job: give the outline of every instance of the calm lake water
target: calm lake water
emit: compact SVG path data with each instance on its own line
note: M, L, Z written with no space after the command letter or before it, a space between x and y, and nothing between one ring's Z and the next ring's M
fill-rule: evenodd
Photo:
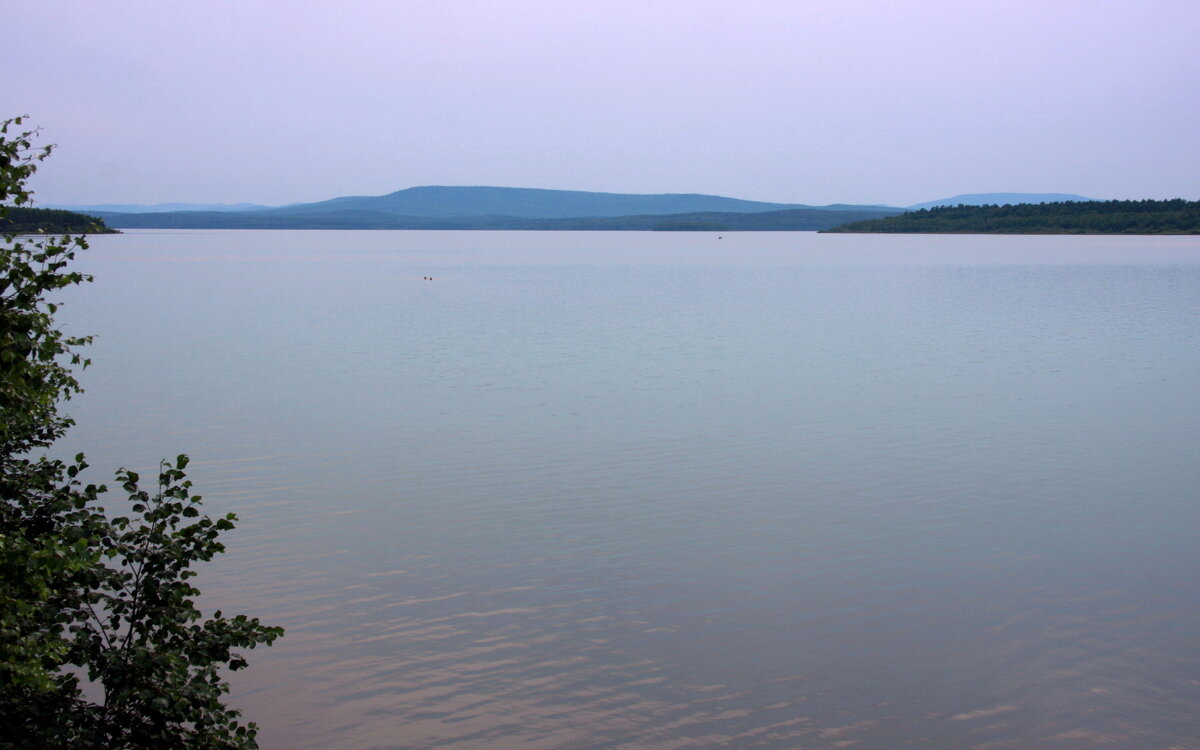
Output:
M273 648L250 652L251 669L234 676L234 701L259 725L266 750L400 748L1094 748L1200 748L1200 237L1013 237L651 233L144 231L95 238L80 264L97 282L70 294L62 318L73 332L98 334L66 451L85 450L100 476L186 451L209 513L238 512L241 522L201 579L208 606L254 614L289 631Z

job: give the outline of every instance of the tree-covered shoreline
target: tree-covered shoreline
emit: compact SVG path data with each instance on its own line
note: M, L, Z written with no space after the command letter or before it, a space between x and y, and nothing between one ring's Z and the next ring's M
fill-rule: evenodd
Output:
M861 233L1062 234L1200 234L1200 201L1173 200L1123 200L1029 204L939 207L917 210L886 218L855 222L824 230L828 232Z
M0 216L0 233L17 235L40 234L118 234L118 230L108 227L103 218L88 215L66 210L11 206L7 206L4 216Z

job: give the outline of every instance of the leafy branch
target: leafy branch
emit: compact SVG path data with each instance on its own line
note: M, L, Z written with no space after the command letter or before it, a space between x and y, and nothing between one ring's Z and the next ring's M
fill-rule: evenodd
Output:
M129 748L255 748L256 727L222 702L230 689L222 674L248 665L237 651L271 643L284 632L243 615L205 617L198 607L193 566L225 551L218 535L233 529L236 516L207 517L185 474L187 455L161 463L154 493L141 490L137 473L122 468L116 477L128 497L129 515L110 516L98 502L108 489L79 481L87 465L81 453L71 463L36 455L59 439L73 422L59 413L57 405L82 391L72 369L90 364L78 351L92 341L91 336L66 336L53 322L59 307L47 295L92 279L69 268L77 252L88 248L83 235L45 235L21 239L7 233L0 248L0 683L0 747ZM21 129L23 117L0 122L0 203L22 206L32 200L25 183L53 148L32 146L37 130ZM99 704L86 699L81 674L104 694Z

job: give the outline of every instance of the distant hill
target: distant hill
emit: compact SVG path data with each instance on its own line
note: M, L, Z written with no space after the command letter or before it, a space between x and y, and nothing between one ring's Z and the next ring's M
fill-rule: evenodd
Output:
M316 203L298 204L269 210L273 213L294 215L352 211L366 211L416 218L441 218L487 216L504 216L526 218L571 218L688 213L706 211L746 213L809 207L804 205L759 202L702 194L629 194L505 187L485 187L424 186L405 189L381 196L358 196L342 197Z
M426 186L406 189L382 196L348 196L320 202L254 210L135 212L98 211L112 226L132 228L251 228L532 229L652 229L676 216L721 228L769 229L799 223L804 230L830 227L847 221L891 215L902 210L887 207L842 205L823 207L750 201L703 194L624 194L518 188ZM806 212L745 222L737 217L793 211Z
M847 224L828 230L836 232L893 233L985 233L1008 234L1200 234L1200 201L1169 200L1057 202L1035 204L939 207L911 211L890 217Z
M971 205L976 206L982 205L1029 204L1076 201L1090 201L1094 199L1076 195L1052 193L1045 194L1035 193L986 193L982 194L964 194L909 206L910 210L943 206Z
M101 204L81 205L47 204L47 208L58 209L85 213L104 212L137 213L159 213L185 211L225 212L230 211L264 210L272 207L250 203L221 204L161 203L152 205L134 204Z
M535 218L508 216L410 217L360 210L344 210L290 214L267 212L190 212L147 214L105 214L111 224L125 228L313 229L403 229L494 230L757 231L812 231L829 228L849 222L892 215L902 210L870 207L839 209L807 208L752 213L738 212L694 212L677 214L551 218Z
M65 210L9 206L5 206L0 212L0 234L62 234L66 233L79 234L85 233L98 234L117 233L108 227L102 218Z
M630 194L501 187L424 186L404 189L383 196L348 196L312 203L301 203L275 207L246 203L224 204L162 203L150 205L127 204L53 205L49 207L68 210L113 213L238 212L265 211L277 214L318 214L363 211L410 217L437 218L480 216L508 216L528 218L567 218L684 213L706 211L735 212L757 212L811 207L805 205L750 201L703 194ZM848 206L832 206L829 208L852 208Z

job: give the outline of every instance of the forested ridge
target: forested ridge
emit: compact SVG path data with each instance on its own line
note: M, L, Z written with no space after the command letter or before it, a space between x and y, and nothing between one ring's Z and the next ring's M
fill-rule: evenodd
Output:
M67 210L8 206L6 212L0 218L0 234L30 234L43 233L50 234L73 233L113 233L117 231L108 227L103 219Z
M884 218L850 223L823 231L859 233L987 233L1012 234L1200 234L1200 201L1173 200L1121 200L1032 204L937 207L918 210Z

